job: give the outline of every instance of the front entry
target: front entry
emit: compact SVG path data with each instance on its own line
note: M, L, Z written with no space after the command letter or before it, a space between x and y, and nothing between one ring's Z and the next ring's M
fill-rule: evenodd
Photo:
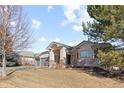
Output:
M54 60L55 58L55 63L58 64L60 63L60 50L55 50L54 53L54 58L55 56Z
M71 55L67 54L67 62L66 60L68 66L69 65L71 64Z
M52 42L54 43L50 44L49 48L48 46L49 52L49 57L50 55L49 60L49 65L50 63L49 67L52 68L65 68L66 66L66 61L67 57L66 59L67 48L65 46L58 43ZM70 56L68 59L69 63L67 64L70 64Z

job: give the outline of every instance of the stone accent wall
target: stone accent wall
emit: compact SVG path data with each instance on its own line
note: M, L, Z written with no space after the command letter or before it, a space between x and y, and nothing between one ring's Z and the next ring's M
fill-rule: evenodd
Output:
M54 57L54 53L52 49L50 49L49 52L49 68L55 68L55 62Z
M61 59L60 62L61 69L62 68L66 68L65 60Z
M60 50L60 62L61 68L65 68L66 66L65 67L66 63L66 48L64 47L63 46Z
M49 68L56 68L56 62L55 64L54 60L50 60L49 63Z

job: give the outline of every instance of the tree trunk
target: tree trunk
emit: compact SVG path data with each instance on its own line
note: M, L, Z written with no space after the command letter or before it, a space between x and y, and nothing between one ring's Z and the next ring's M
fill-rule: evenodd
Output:
M2 78L6 77L6 59L5 52L4 51L3 56L2 69Z
M0 48L2 56L2 69L1 74L2 72L2 77L6 77L7 74L6 69L6 54L12 54L10 53L15 51L13 50L22 50L29 47L30 43L31 45L30 39L29 28L30 28L28 24L29 24L28 21L24 15L21 6L7 5L0 5ZM14 25L13 26L12 22L15 22L13 23L17 25Z

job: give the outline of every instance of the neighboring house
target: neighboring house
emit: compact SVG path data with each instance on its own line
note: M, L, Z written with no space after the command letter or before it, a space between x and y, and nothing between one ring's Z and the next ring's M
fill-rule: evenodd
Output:
M47 46L48 51L47 53L47 57L44 57L43 53L40 53L43 55L40 55L40 58L41 60L45 58L48 59L49 63L49 67L52 68L62 67L63 68L70 66L82 67L85 66L91 66L89 67L99 66L99 61L96 55L96 51L98 47L102 47L107 44L101 43L95 43L88 41L84 41L82 42L76 46L72 47L61 43L55 42L50 43L48 47Z
M35 56L33 52L29 51L20 51L22 52L18 52L19 56L19 64L21 65L25 65L34 66L36 63Z
M43 52L39 55L39 59L40 59L37 64L38 64L38 66L44 67L48 67L49 65L49 51L45 51Z

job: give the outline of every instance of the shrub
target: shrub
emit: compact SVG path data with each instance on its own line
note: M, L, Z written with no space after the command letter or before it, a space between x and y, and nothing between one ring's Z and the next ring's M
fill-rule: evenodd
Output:
M97 55L100 60L100 64L103 66L108 67L124 67L124 60L122 54L118 51L113 50L106 52L101 51L103 50L98 50L98 51Z

